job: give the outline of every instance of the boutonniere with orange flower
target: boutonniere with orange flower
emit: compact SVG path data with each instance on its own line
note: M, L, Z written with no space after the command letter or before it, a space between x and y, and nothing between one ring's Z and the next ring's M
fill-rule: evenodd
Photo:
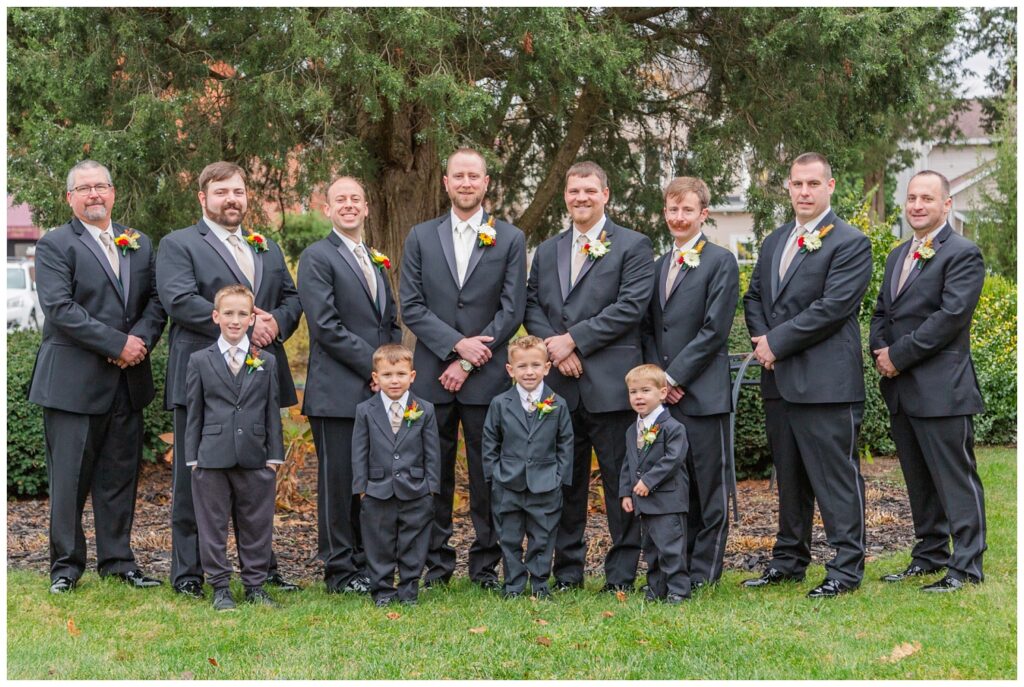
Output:
M495 245L497 235L494 226L495 218L492 214L488 219L486 223L481 223L477 228L478 245L481 247L489 247Z
M260 351L256 347L252 347L249 354L244 361L247 368L247 375L261 369L265 361L260 356Z
M403 414L403 419L409 427L424 414L424 411L420 408L415 400L413 400L406 409Z
M660 430L660 424L654 424L644 432L641 436L643 442L642 449L647 451L656 440Z
M555 395L551 394L545 399L534 402L534 406L538 415L538 421L543 419L547 415L554 411L558 407L555 402Z
M249 244L256 253L268 252L267 239L263 235L256 232L249 232L245 237L245 241Z
M685 251L678 251L676 260L682 269L694 269L700 265L700 257L707 240L701 240L695 247Z
M372 263L376 267L382 272L391 268L391 263L389 258L384 254L371 247L369 250L369 256Z
M132 229L127 229L114 239L114 245L121 249L123 255L127 255L128 250L135 251L140 248L138 241L140 235Z
M815 232L805 234L799 237L797 242L801 253L813 252L819 250L822 245L822 241L829 232L834 228L834 224L829 224L820 230Z
M935 251L932 245L932 238L928 238L914 253L913 258L915 261L915 267L919 270L923 268L924 264L935 256Z
M589 241L582 246L581 251L584 254L591 260L597 260L606 255L610 249L611 242L606 239L606 232L602 231L597 241Z

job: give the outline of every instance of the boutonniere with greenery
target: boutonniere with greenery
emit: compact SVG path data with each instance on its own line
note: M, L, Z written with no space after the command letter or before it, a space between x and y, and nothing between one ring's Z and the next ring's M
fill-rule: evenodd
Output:
M677 256L677 262L681 267L681 269L694 269L700 265L700 257L707 240L701 240L695 247L685 251L678 251Z
M534 406L538 415L538 420L542 420L547 415L554 411L558 407L555 402L555 395L551 394L545 399L534 402Z
M610 249L611 242L606 239L606 232L602 231L597 241L589 241L582 246L581 251L584 254L591 260L597 260L606 255Z
M660 424L654 424L645 431L641 436L643 442L642 449L645 450L649 449L651 445L655 442L660 431Z
M382 273L385 270L390 270L391 266L390 258L384 254L371 247L369 250L369 257L373 265L379 269Z
M481 223L477 228L478 245L481 247L489 247L495 245L497 235L494 226L495 216L491 214L486 223Z
M413 400L406 409L403 414L403 419L409 427L423 415L424 411L420 408L415 400Z
M815 232L804 234L798 238L798 244L801 253L813 252L819 250L822 245L822 241L829 232L834 228L834 224L829 224L820 230Z
M259 349L253 347L245 360L245 364L247 368L247 375L261 369L265 361L261 358Z
M924 264L935 256L935 251L932 245L932 238L928 238L914 253L913 258L915 261L915 267L919 270L923 268Z
M249 232L245 237L245 241L249 244L256 253L267 252L267 240L263 235L256 232Z
M140 248L138 241L140 235L132 229L127 229L114 239L114 245L121 249L122 253L126 257L128 250L135 251Z

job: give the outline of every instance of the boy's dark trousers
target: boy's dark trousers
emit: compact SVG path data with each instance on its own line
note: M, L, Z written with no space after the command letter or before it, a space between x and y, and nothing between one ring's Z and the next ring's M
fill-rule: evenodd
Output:
M687 513L669 513L667 514L640 514L643 553L648 566L647 582L652 596L664 599L669 592L689 599L691 589L686 556L686 541Z
M242 583L246 588L262 586L267 577L270 563L276 484L276 472L270 468L249 469L237 467L220 469L206 469L198 467L191 473L191 484L198 532L200 557L207 582L216 589L228 586L232 570L227 558L227 540L229 521L234 503L237 545Z
M400 601L413 601L417 599L419 581L426 563L430 540L429 532L433 522L434 500L431 494L409 500L402 500L395 497L380 499L367 495L362 498L360 518L363 543L372 596L375 601L393 599L396 595ZM399 575L397 591L394 585L394 574L397 566Z
M503 559L504 571L504 592L509 593L524 593L528 573L531 583L531 590L535 594L541 589L546 589L550 574L555 542L555 535L561 515L562 499L562 488L558 487L548 492L534 493L527 490L519 491L508 489L496 482L493 486L491 502ZM525 535L527 542L525 558L523 554L523 541Z

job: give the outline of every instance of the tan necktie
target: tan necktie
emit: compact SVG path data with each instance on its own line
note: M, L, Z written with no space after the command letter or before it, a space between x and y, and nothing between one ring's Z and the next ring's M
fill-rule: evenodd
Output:
M638 418L637 425L637 434L636 445L638 449L642 448L644 443L643 439L644 429L644 422L642 418Z
M255 287L254 272L254 265L252 251L245 245L236 233L233 233L228 236L228 241L232 248L235 256L236 262L244 275L252 286Z
M240 349L236 346L231 346L228 350L228 364L233 375L237 375L241 369L242 365L242 360L240 354Z
M119 269L119 260L116 249L110 231L101 231L99 237L108 261L115 276L120 280Z
M532 394L528 394L527 397L525 410L528 415L532 415L536 410L536 405L535 407L536 399Z
M367 255L363 245L360 244L355 247L354 252L364 276L372 300L376 303L377 299L377 288L376 275Z
M782 258L780 265L779 278L783 279L792 261L799 249L799 238L807 233L806 228L799 225L796 229L796 237L787 249Z
M574 286L587 257L583 252L583 247L589 240L586 235L580 234L574 242L574 250L573 259L571 265L571 272L570 285Z
M397 434L400 428L403 413L401 403L397 401L392 401L390 408L389 417L393 433Z
M912 271L914 262L914 254L922 243L919 239L914 238L903 264L901 275L899 279L897 290L897 294L901 292Z
M460 286L464 283L469 261L472 251L472 238L473 232L471 226L468 222L459 222L456 226L456 232L459 243L456 255L456 265Z
M681 265L679 261L678 251L676 251L673 256L667 276L665 288L665 297L667 300L672 291L673 286L681 270Z

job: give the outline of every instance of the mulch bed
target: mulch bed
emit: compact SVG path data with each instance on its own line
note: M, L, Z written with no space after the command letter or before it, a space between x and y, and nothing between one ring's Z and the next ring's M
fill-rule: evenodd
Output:
M896 459L882 458L862 466L866 487L868 561L884 552L909 548L914 542L908 500ZM162 462L142 466L133 533L133 548L142 571L166 579L170 566L171 465ZM724 565L730 569L759 570L768 561L777 526L777 499L767 480L750 480L738 484L740 521L731 524ZM279 508L275 520L274 548L285 577L313 582L322 578L322 564L315 560L317 542L315 497L316 469L315 456L298 473L299 493L306 501L289 512ZM7 566L44 572L48 571L48 499L8 499ZM587 531L587 574L601 575L604 556L610 544L605 517L596 504L602 502L594 481ZM472 537L465 486L464 469L459 474L453 545L459 554L457 574L466 575L466 553ZM823 563L833 556L817 513L811 551L815 562ZM87 503L84 521L91 566L95 566L92 509ZM234 544L229 542L229 551L234 552Z

